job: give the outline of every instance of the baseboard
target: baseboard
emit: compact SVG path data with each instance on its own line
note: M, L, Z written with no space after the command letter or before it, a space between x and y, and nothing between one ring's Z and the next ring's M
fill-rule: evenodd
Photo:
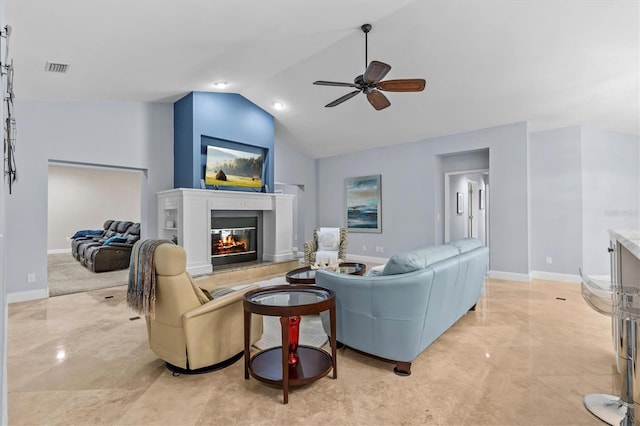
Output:
M47 254L52 254L67 253L71 253L71 248L67 248L63 249L52 249L47 251Z
M44 289L33 290L20 292L7 293L7 304L14 303L35 300L41 299L45 299L49 297L49 291L48 287Z
M511 272L499 271L495 271L491 270L488 274L490 278L495 279L513 281L530 283L531 279L529 274L515 273Z
M367 264L367 263L378 264L383 264L387 263L388 259L389 258L385 258L368 256L357 255L347 254L347 261L352 261L361 262Z
M201 275L208 275L212 273L213 269L212 265L211 263L207 263L205 264L199 264L187 265L186 270L189 274L193 276L193 277Z
M284 262L295 259L293 252L288 252L290 253L278 254L269 254L263 253L263 260L276 263Z
M580 283L581 279L579 275L558 273L549 272L541 271L531 271L530 275L532 279L538 279L543 280L563 282L572 283Z

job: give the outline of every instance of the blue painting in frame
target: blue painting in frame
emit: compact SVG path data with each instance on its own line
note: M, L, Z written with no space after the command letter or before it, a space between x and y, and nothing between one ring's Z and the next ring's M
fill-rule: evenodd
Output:
M347 229L351 232L378 233L382 233L381 220L381 175L368 176L349 178L345 178L345 191L346 221Z

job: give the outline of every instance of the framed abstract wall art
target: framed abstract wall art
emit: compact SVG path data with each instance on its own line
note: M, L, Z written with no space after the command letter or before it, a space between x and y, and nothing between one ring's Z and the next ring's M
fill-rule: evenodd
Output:
M345 191L346 223L347 229L351 232L359 232L382 233L381 220L381 175L368 176L349 178L345 178Z

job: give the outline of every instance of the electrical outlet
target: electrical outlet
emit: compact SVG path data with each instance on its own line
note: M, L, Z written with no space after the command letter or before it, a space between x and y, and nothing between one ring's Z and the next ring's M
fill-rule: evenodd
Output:
M551 264L553 263L552 258L553 257L547 256L546 258L546 262L547 264Z
M380 246L380 253L383 253L384 251L384 247L382 246Z
M363 245L362 248L363 251L366 251L366 245Z
M376 246L375 249L378 254L380 251L380 247L378 246Z
M28 273L27 276L27 283L35 283L36 281L36 273Z

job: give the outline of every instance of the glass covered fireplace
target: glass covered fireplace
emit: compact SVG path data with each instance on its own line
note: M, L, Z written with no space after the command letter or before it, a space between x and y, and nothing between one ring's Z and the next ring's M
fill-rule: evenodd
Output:
M214 266L219 265L257 260L257 237L258 217L211 217L211 261Z

